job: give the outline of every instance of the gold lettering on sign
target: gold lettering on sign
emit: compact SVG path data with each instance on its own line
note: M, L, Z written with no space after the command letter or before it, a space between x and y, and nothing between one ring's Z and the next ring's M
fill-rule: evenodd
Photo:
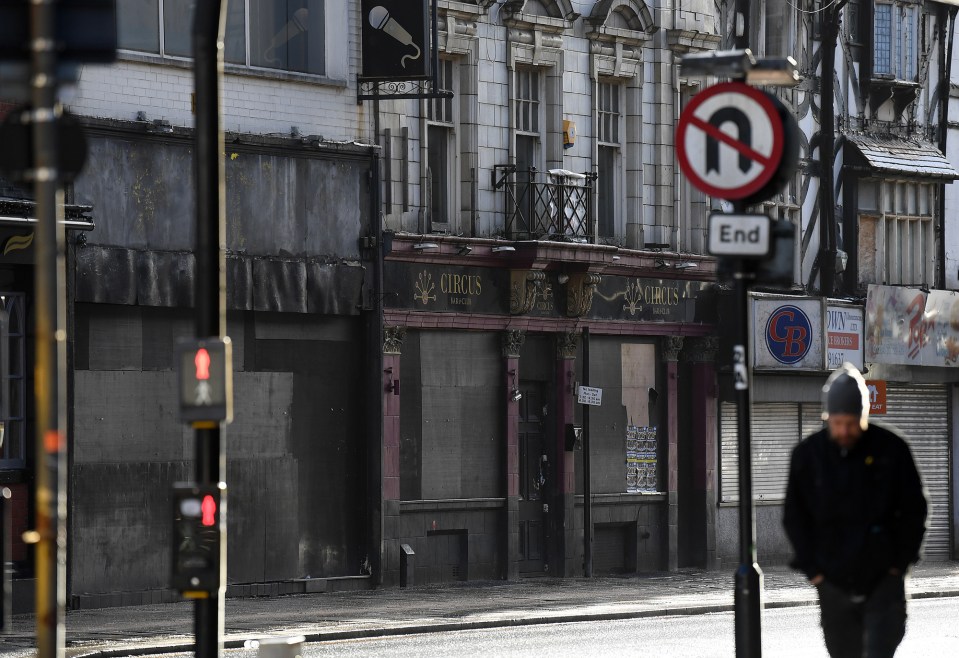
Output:
M459 295L478 296L482 294L482 281L480 276L476 275L462 275L446 273L441 275L440 280L440 290L445 294Z
M649 311L654 315L669 315L671 307L679 305L684 296L680 290L678 284L661 283L657 285L641 285L639 278L627 283L625 290L622 294L625 301L624 310L634 317L643 311L646 306L650 307Z

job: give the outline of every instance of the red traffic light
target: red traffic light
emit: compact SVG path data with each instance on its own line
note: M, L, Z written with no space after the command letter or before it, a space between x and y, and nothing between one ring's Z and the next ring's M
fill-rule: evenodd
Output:
M201 524L208 527L215 525L216 506L216 502L213 496L208 494L203 497L201 505Z
M207 349L202 347L197 350L194 360L194 362L196 369L196 380L210 380L210 370L211 358Z

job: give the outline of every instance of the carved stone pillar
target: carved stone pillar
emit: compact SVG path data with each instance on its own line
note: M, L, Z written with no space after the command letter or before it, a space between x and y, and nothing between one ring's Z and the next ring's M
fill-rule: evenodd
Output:
M678 548L679 526L678 455L678 359L685 340L680 336L665 336L661 343L661 355L666 367L666 402L665 427L660 427L658 436L666 438L666 483L667 503L666 516L667 522L665 535L666 545L667 569L671 571L678 569L679 559Z
M689 364L691 390L690 401L691 408L692 476L693 499L689 504L702 507L697 517L706 519L703 527L693 529L699 536L693 544L704 547L699 555L706 569L717 569L719 564L716 547L716 531L718 428L718 389L715 362L719 341L715 336L687 340L683 356Z

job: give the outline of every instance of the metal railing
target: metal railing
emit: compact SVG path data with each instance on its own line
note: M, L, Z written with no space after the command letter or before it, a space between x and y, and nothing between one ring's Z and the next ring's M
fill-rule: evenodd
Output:
M591 242L595 234L595 219L592 204L593 184L596 178L595 174L581 174L556 169L543 172L534 168L527 170L517 170L514 165L495 165L493 172L493 185L495 189L504 189L506 196L506 219L505 224L506 238L514 240L565 239L581 242Z

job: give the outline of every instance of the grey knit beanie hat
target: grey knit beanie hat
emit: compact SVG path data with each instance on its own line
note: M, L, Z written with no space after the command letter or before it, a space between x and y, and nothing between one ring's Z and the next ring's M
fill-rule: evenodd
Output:
M861 416L863 428L866 425L870 407L868 390L863 376L855 366L847 362L838 368L831 374L823 388L823 420L831 414L849 414Z

